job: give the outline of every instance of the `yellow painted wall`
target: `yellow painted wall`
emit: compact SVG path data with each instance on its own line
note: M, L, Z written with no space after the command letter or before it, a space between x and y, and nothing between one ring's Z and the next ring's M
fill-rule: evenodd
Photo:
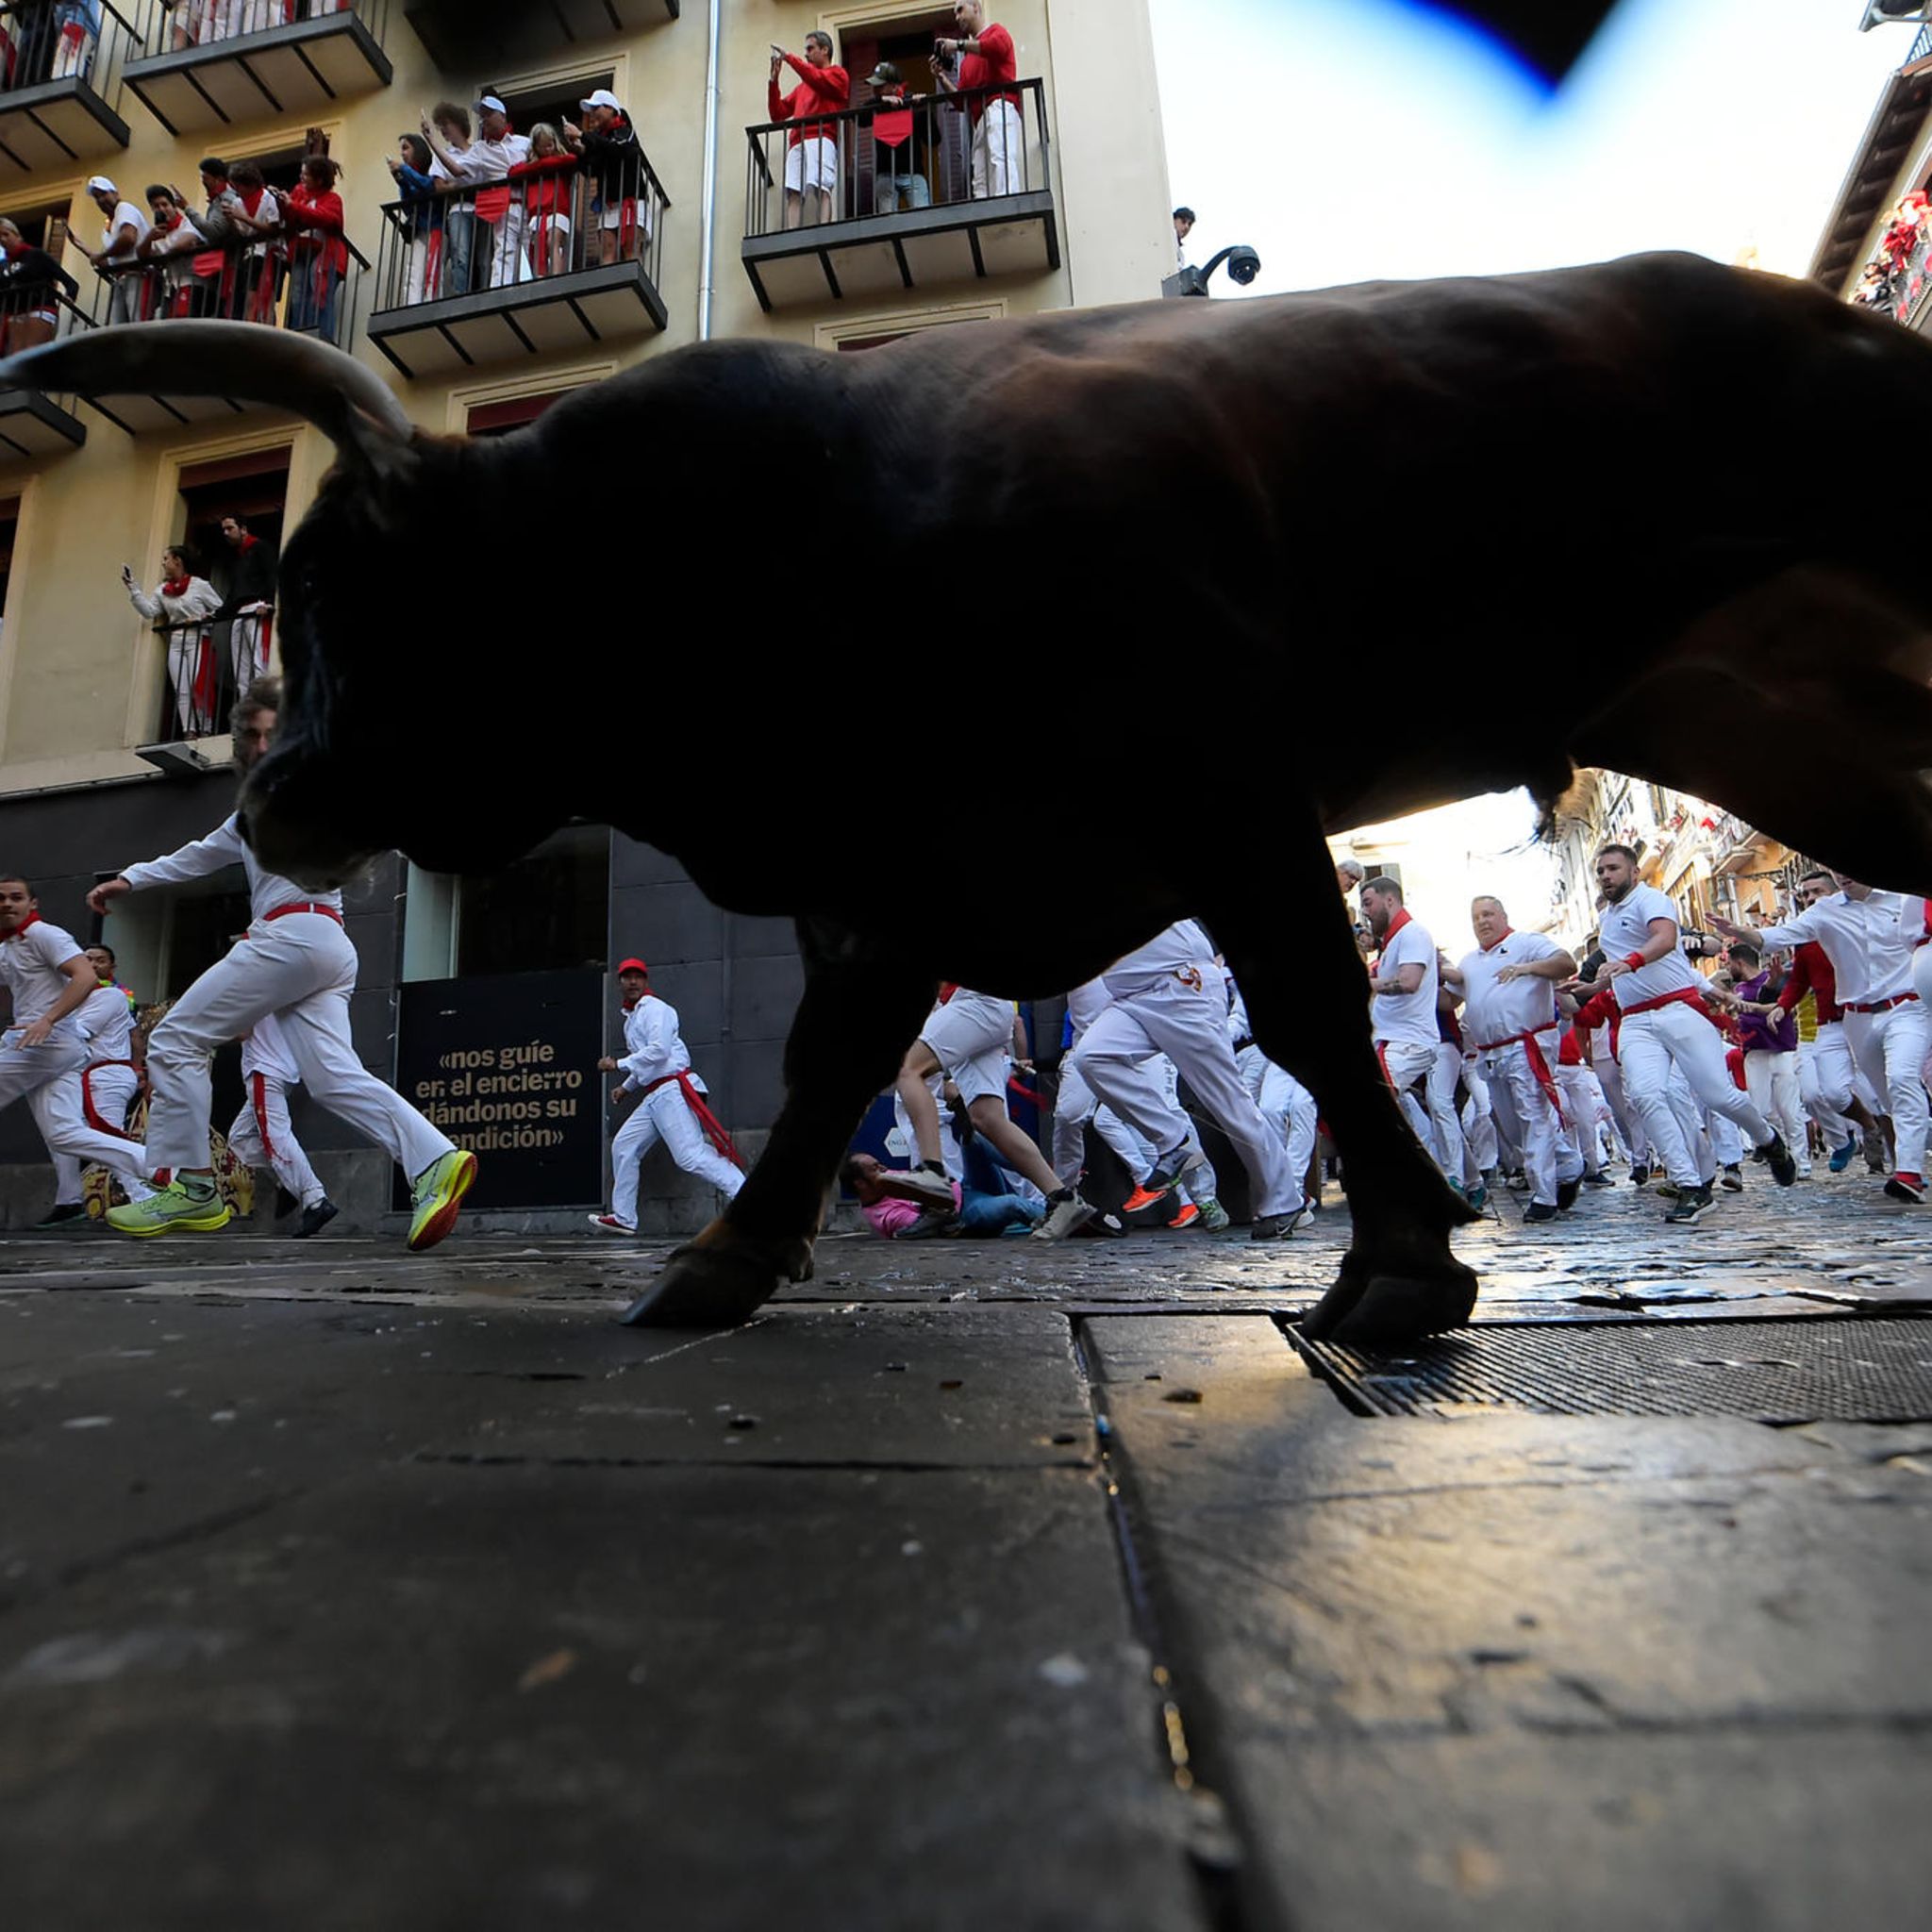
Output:
M866 304L829 302L763 314L741 260L747 126L765 121L769 42L800 48L807 29L823 25L837 36L931 13L928 8L888 4L821 7L805 0L724 0L721 63L712 332L834 343L840 335L947 315L965 319L1155 297L1174 255L1158 96L1145 0L1018 0L991 11L1015 36L1021 77L1044 79L1063 265L1055 274L976 280ZM158 715L164 680L160 645L129 606L118 576L124 559L146 587L159 575L159 549L178 533L178 470L277 441L291 443L291 521L308 504L331 454L319 433L265 411L132 438L81 403L89 441L75 454L0 465L0 495L21 495L22 516L0 643L0 794L146 774L133 751ZM133 134L128 151L0 192L0 213L69 200L74 233L92 243L103 224L82 186L98 169L139 203L149 182L171 181L193 194L199 157L217 151L231 160L297 145L310 122L329 129L353 242L375 259L382 203L394 198L384 158L431 102L611 70L671 201L659 286L670 314L664 334L567 356L490 363L453 379L403 379L369 343L363 330L374 277L365 275L349 348L395 387L412 419L438 432L461 428L468 405L594 377L690 342L697 336L708 16L707 0L685 0L682 18L560 54L550 66L437 71L395 4L386 38L393 83L339 102L325 114L293 114L174 141L130 91L118 105ZM71 247L66 262L91 306L92 271Z

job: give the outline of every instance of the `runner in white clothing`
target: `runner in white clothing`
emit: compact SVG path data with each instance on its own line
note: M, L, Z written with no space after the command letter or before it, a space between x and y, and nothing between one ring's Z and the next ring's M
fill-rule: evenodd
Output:
M1379 875L1364 883L1359 896L1363 914L1381 949L1371 970L1372 1030L1376 1056L1409 1124L1456 1192L1463 1194L1464 1141L1452 1096L1429 1086L1441 1036L1438 1023L1439 966L1437 947L1429 934L1406 910L1401 887L1392 879Z
M83 1116L92 1129L140 1145L138 1137L127 1130L128 1116L141 1086L140 1069L134 1064L135 1001L133 995L114 979L116 958L110 948L96 943L84 950L99 979L99 990L85 1002L75 1018L88 1047L88 1063L74 1076ZM55 1207L39 1227L45 1230L86 1219L82 1163L70 1154L53 1153L56 1185ZM138 1199L147 1191L144 1185L129 1195Z
M448 1234L475 1174L476 1161L363 1066L350 1042L349 1008L358 961L344 930L340 892L310 893L260 867L231 815L207 838L96 885L88 904L102 914L125 892L210 876L238 862L245 870L254 917L246 937L175 1001L149 1041L150 1108L146 1151L149 1170L170 1169L172 1181L147 1200L110 1211L108 1223L121 1232L142 1236L221 1227L230 1216L214 1185L209 1160L210 1056L222 1043L243 1037L264 1015L278 1014L293 1059L313 1100L386 1148L412 1182L413 1211L408 1246L422 1252ZM281 698L278 679L255 682L234 707L235 758L244 773L267 752Z
M1227 1029L1241 1078L1266 1120L1282 1135L1289 1168L1311 1210L1319 1204L1307 1194L1306 1179L1313 1163L1319 1123L1319 1109L1311 1092L1284 1069L1267 1057L1254 1037L1245 1004L1230 974L1228 981L1231 1001Z
M242 1041L242 1067L245 1101L226 1135L234 1158L250 1166L269 1165L279 1186L299 1205L300 1218L290 1238L309 1239L335 1218L338 1212L295 1135L288 1109L288 1090L300 1084L301 1074L277 1019L272 1013L258 1020Z
M1090 1027L1074 1058L1075 1065L1096 1092L1144 1138L1157 1143L1173 1129L1148 1063L1151 1055L1164 1053L1172 1059L1203 1111L1229 1137L1249 1173L1254 1216L1251 1238L1265 1241L1290 1236L1307 1216L1298 1176L1291 1174L1284 1141L1269 1123L1241 1081L1225 1024L1229 1008L1225 974L1203 928L1192 920L1178 922L1108 969L1103 977L1113 1003ZM1184 1177L1190 1156L1185 1143L1162 1147L1157 1179L1165 1188Z
M942 1216L956 1210L955 1194L943 1162L938 1104L928 1081L941 1071L958 1089L972 1122L1007 1168L1033 1184L1047 1200L1047 1215L1033 1232L1034 1238L1051 1241L1073 1235L1096 1213L1074 1186L1063 1184L1035 1142L1010 1119L1005 1096L1008 1055L1015 1058L1017 1015L1009 1001L947 982L902 1063L895 1088L917 1141L918 1163L904 1175L902 1186L919 1195L922 1206Z
M704 1101L708 1090L693 1072L675 1009L650 991L646 961L633 957L621 961L617 975L624 1014L625 1056L599 1058L599 1071L625 1075L610 1097L617 1103L629 1093L641 1092L641 1100L615 1134L612 1146L611 1210L589 1217L593 1224L614 1233L635 1233L642 1158L661 1139L676 1166L717 1188L729 1201L743 1185L744 1174L729 1138Z
M1819 898L1789 921L1754 931L1719 919L1712 924L1729 938L1752 938L1768 946L1791 946L1816 939L1831 962L1846 1039L1860 1068L1886 1100L1896 1141L1894 1173L1884 1186L1887 1196L1917 1205L1925 1198L1925 1153L1930 1126L1924 1068L1932 1041L1932 1023L1914 979L1916 941L1924 925L1924 901L1841 878L1841 891Z
M1523 1154L1531 1198L1524 1219L1534 1222L1553 1220L1577 1199L1585 1163L1564 1140L1565 1122L1557 1073L1560 1045L1555 985L1575 974L1574 958L1543 934L1514 931L1501 900L1486 894L1472 901L1471 920L1477 945L1446 977L1465 1001L1463 1022L1467 1041L1484 1059L1489 1080L1506 1086L1524 1128Z
M99 989L95 968L71 935L41 918L30 883L14 875L0 877L0 982L11 994L11 1018L0 1039L0 1108L24 1098L48 1148L85 1163L101 1163L118 1175L134 1199L146 1193L144 1156L139 1142L94 1129L85 1119L77 1075L91 1056L75 1016Z
M1606 960L1600 984L1612 984L1620 1010L1619 1057L1625 1093L1643 1120L1647 1140L1678 1192L1665 1221L1689 1224L1713 1207L1712 1188L1670 1101L1671 1072L1681 1073L1700 1106L1730 1121L1765 1158L1779 1186L1793 1185L1797 1165L1784 1141L1730 1078L1719 1035L1707 1015L1701 996L1702 980L1681 951L1675 908L1662 892L1638 882L1636 854L1628 846L1614 842L1600 849L1594 867L1606 902L1600 930Z

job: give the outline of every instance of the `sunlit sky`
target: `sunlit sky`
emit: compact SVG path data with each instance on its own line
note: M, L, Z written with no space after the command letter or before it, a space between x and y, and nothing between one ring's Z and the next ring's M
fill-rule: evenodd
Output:
M1685 249L1802 276L1888 75L1906 58L1917 28L1892 25L1859 34L1863 0L1624 0L1567 82L1554 91L1459 18L1414 0L1151 0L1173 196L1199 213L1189 259L1203 263L1226 242L1249 242L1264 261L1253 296L1365 280L1541 269L1657 248ZM1472 806L1457 830L1472 854L1467 879L1432 881L1431 897L1458 904L1507 865L1517 902L1538 896L1551 861L1504 858L1534 827L1526 797Z

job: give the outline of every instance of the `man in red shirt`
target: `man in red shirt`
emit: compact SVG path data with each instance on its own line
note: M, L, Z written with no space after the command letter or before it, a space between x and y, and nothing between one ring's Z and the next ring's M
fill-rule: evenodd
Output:
M940 38L936 49L944 65L935 70L942 92L969 93L968 109L974 126L971 194L975 198L996 197L1023 192L1026 184L1024 125L1019 92L974 93L974 90L1002 87L1017 79L1016 51L1011 35L1004 26L985 21L983 0L958 0L953 10L959 38ZM958 58L957 75L948 72Z
M808 117L820 113L841 113L849 106L851 87L848 70L834 64L830 36L817 29L806 36L804 59L773 44L768 92L768 112L772 122L791 122L785 174L785 228L802 226L805 192L812 190L819 197L818 221L831 223L838 186L841 137L851 124L832 121L813 122ZM800 86L781 97L778 85L781 66L789 65L800 77Z

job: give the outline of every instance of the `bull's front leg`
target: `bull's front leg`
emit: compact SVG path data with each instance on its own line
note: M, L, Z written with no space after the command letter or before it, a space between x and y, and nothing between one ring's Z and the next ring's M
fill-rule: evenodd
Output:
M825 1196L850 1139L870 1103L892 1079L932 1001L936 982L843 929L821 921L798 922L808 983L784 1050L787 1096L762 1155L724 1213L671 1256L660 1274L622 1318L626 1325L726 1327L748 1318L785 1283L808 1279Z
M1449 1231L1477 1217L1447 1184L1407 1124L1373 1054L1363 965L1354 944L1324 842L1310 831L1291 832L1291 855L1272 855L1266 891L1252 877L1208 911L1209 922L1241 987L1257 1040L1264 1051L1299 1078L1314 1093L1344 1163L1354 1238L1336 1282L1301 1326L1305 1335L1377 1351L1400 1347L1466 1321L1477 1298L1477 1277L1450 1251Z

